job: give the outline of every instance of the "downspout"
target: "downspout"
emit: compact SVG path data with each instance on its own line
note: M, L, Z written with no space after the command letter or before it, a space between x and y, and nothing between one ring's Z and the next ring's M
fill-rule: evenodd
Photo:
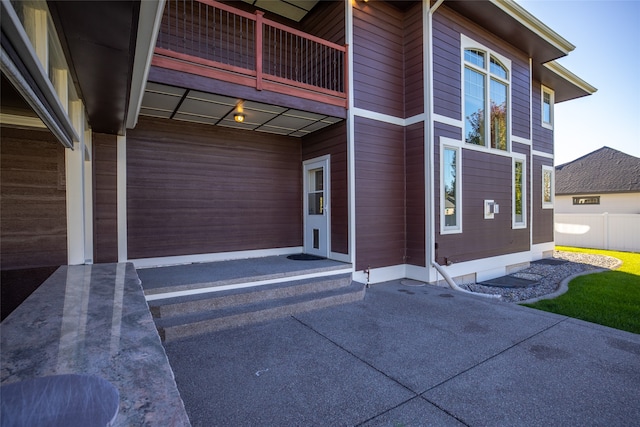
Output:
M433 261L432 264L435 269L441 274L449 286L453 289L464 293L488 298L493 299L500 299L502 295L489 294L479 293L468 291L458 286L455 282L442 266L440 266L437 262Z
M434 165L433 107L434 109L433 92L433 59L432 48L433 44L432 23L433 15L444 0L438 0L431 6L431 0L423 0L423 7L425 11L423 24L425 29L425 37L423 51L425 64L424 71L424 89L425 123L424 127L425 141L425 188L426 192L425 199L426 204L425 209L425 229L429 234L425 241L425 252L428 259L432 265L436 262L434 244L436 238L435 234L435 203L433 171ZM427 270L427 283L431 281L431 274L432 270Z

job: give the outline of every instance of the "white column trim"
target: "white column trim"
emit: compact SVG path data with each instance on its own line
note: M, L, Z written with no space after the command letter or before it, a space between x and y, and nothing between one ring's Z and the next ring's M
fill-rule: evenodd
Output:
M84 153L84 187L85 227L85 257L85 263L93 264L94 243L93 228L94 224L93 219L93 169L92 146L92 133L87 123L85 123L84 130L84 144L85 148Z
M347 150L348 172L348 233L349 259L355 268L356 256L356 220L355 197L355 117L353 105L354 101L353 54L354 48L353 37L353 5L351 1L345 1L345 14L345 35L346 43L349 47L347 60L348 64L348 104L350 107L347 112Z
M117 221L118 229L117 233L118 243L118 262L126 262L128 259L128 253L127 212L127 178L126 155L126 136L117 135Z

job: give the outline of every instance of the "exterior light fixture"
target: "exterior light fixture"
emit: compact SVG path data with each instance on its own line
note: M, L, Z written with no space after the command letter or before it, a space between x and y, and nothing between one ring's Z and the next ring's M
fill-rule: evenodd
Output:
M240 123L244 122L245 118L245 115L242 113L235 113L234 116L234 120L238 123Z

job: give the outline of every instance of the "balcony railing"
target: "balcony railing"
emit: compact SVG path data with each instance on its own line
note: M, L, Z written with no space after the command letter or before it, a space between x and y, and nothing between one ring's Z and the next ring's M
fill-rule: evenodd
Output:
M157 41L153 65L215 78L247 86L253 86L258 90L270 90L346 107L347 95L347 48L264 18L262 12L249 13L212 0L168 0Z

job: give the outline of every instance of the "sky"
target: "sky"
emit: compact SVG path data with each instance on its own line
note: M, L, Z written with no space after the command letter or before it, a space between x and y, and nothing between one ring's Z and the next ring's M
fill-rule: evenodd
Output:
M520 5L577 48L557 62L585 81L598 89L593 95L556 104L554 113L555 147L555 165L567 163L605 146L640 158L640 0L516 0Z

